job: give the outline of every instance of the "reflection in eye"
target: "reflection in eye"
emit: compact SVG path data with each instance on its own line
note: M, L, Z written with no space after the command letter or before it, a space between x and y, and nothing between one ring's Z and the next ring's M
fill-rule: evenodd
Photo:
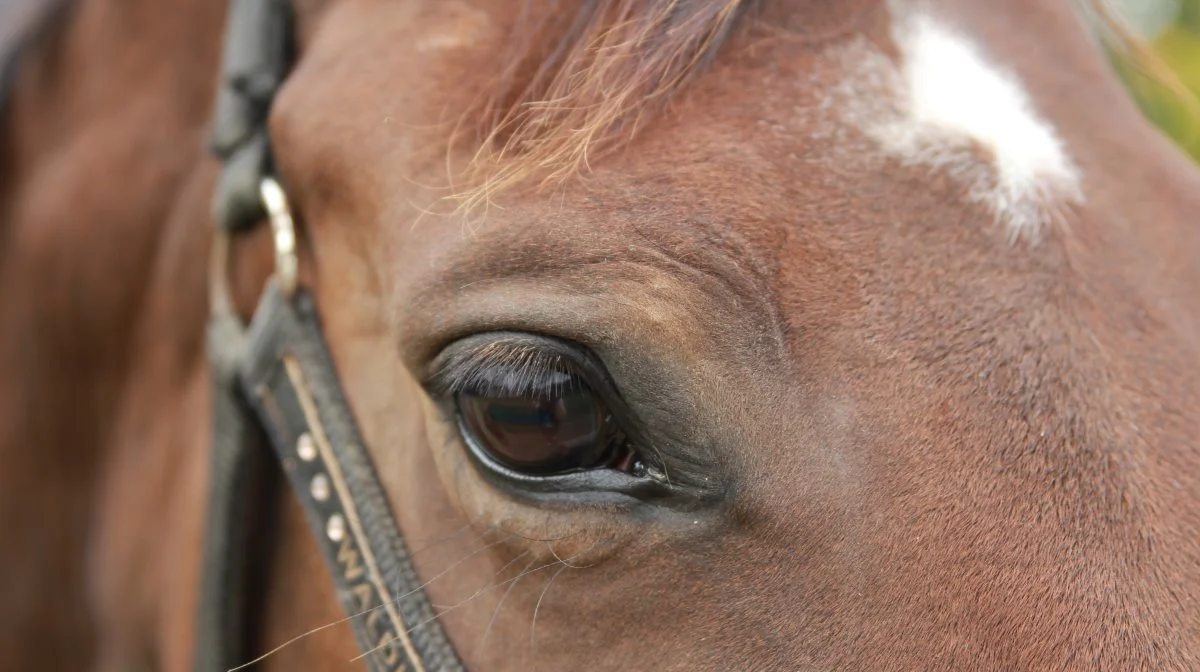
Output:
M517 395L503 393L459 392L456 399L464 427L478 447L502 465L524 473L545 474L612 465L624 443L624 437L616 428L609 411L586 384L575 375L553 371L540 389Z
M475 334L448 345L431 364L428 385L433 394L454 404L458 430L468 449L485 468L507 472L507 476L547 477L582 471L616 470L637 477L651 477L662 472L643 462L623 421L628 412L598 359L582 346L539 335L505 332Z

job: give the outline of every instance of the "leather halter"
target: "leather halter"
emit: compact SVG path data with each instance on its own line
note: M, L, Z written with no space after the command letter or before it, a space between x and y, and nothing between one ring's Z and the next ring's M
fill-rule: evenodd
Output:
M265 117L292 60L292 10L287 0L229 0L220 90L217 98L211 144L223 164L214 199L214 218L218 227L210 275L211 309L207 341L213 381L213 442L194 668L198 672L223 672L250 660L256 589L269 538L271 503L281 467L319 544L365 659L375 672L454 670L464 669L424 592L338 379L311 295L296 283L295 228L285 194L273 178ZM258 225L268 214L276 246L276 268L247 327L233 311L225 282L227 251L238 233Z

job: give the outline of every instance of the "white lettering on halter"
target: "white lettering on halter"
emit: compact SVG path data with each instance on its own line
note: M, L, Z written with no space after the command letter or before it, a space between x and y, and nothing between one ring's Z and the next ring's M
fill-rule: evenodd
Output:
M845 116L892 155L908 164L931 166L967 183L969 199L984 204L1007 227L1012 238L1037 233L1064 205L1083 201L1079 172L1054 128L1038 115L1016 75L989 63L976 45L922 13L894 12L893 35L904 61L899 67L881 52L859 40L843 55L842 65L850 67L840 91L839 106L849 106ZM980 150L991 160L980 161Z

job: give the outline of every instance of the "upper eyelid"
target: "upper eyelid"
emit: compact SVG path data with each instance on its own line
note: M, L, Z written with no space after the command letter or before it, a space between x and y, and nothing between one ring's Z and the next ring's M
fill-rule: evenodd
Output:
M432 363L425 384L433 393L447 396L472 389L487 389L496 393L517 394L541 390L561 382L564 375L587 382L588 374L569 357L539 347L528 340L515 338L501 338L492 342L485 342L477 348L458 343L447 347Z
M579 376L573 373L550 368L528 367L520 370L506 369L505 363L479 366L468 376L456 376L439 385L437 389L446 394L454 394L467 392L489 396L523 396L537 394L548 390L554 393L575 388L575 381L587 385Z

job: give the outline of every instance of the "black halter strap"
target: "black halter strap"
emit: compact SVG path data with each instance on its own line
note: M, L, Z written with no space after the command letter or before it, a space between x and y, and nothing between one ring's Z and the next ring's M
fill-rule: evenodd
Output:
M270 196L270 149L265 126L266 114L291 62L291 9L286 0L230 0L221 84L216 104L212 149L224 162L213 205L218 231L212 266L212 315L207 336L213 377L213 440L195 660L195 672L223 672L246 662L252 653L255 566L262 563L269 535L270 503L277 479L269 455L280 465L321 548L359 644L372 670L426 672L463 669L424 592L343 392L310 295L293 284L294 268L284 273L287 255L277 256L277 276L268 283L248 329L233 312L224 290L225 259L233 233L253 227L264 219L263 194ZM295 236L280 191L271 214L278 250Z

